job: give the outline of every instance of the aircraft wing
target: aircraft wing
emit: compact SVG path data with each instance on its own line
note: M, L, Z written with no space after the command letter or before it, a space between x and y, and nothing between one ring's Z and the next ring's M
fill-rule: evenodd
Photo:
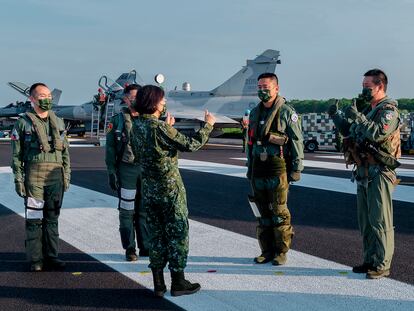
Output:
M183 108L168 108L167 110L174 118L179 119L193 120L204 121L204 111L200 110L190 109L186 107L181 107ZM216 118L216 123L225 124L238 124L238 122L230 118L223 115L217 113L213 113L213 114Z

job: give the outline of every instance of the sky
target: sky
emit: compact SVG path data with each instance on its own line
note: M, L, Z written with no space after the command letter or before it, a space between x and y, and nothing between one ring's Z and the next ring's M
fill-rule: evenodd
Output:
M414 55L414 0L240 0L236 1L222 0L196 1L192 0L154 1L126 0L122 1L94 0L0 0L0 106L24 98L6 84L10 81L19 81L30 85L35 82L44 82L52 88L62 89L61 105L80 104L90 100L97 91L99 78L104 74L115 79L123 72L136 69L147 83L153 83L153 77L160 72L166 76L166 89L180 88L183 82L190 82L193 90L210 90L221 84L245 65L247 59L253 59L267 49L280 50L282 64L277 66L281 95L289 99L354 98L361 90L362 75L369 69L382 68L389 77L388 95L395 98L414 98L413 78L414 66L412 59Z

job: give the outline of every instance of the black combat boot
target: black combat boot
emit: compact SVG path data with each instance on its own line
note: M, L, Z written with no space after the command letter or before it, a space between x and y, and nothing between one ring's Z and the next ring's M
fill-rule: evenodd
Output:
M50 270L55 270L60 271L65 270L66 265L65 262L57 258L45 258L43 264L45 269Z
M365 263L361 264L363 265L355 266L352 269L352 271L355 273L368 273L369 270L373 270L374 268L372 264L363 262Z
M166 291L166 287L163 274L163 269L152 269L153 278L154 288L154 295L157 297L163 297Z
M258 256L254 258L254 262L259 264L263 264L268 262L272 260L275 255L275 244L273 234L273 228L260 225L256 227L256 233L260 248L261 248L261 254Z
M39 272L43 270L43 263L40 261L36 262L32 262L30 266L30 271L33 272Z
M183 271L179 272L175 272L171 271L172 284L171 285L171 295L174 296L189 295L195 293L200 290L201 286L197 283L192 283L185 279Z
M138 255L137 257L135 248L129 248L126 250L125 257L127 261L137 261L138 259Z

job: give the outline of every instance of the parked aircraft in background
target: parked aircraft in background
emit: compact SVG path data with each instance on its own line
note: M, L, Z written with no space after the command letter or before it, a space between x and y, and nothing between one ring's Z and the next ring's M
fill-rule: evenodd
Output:
M276 65L280 64L279 51L269 49L252 60L247 60L246 65L225 82L210 91L192 91L189 82L184 82L182 90L173 90L166 92L167 104L167 109L176 119L176 128L183 130L197 130L204 119L204 111L207 110L215 114L217 120L216 127L235 127L243 116L246 110L252 108L258 103L257 92L257 77L264 72L275 72ZM122 107L123 90L126 85L134 83L144 85L145 83L134 69L128 73L123 73L114 81L104 74L98 81L98 94L94 95L92 99L84 104L67 106L57 105L61 90L54 90L55 104L53 108L57 115L62 118L73 127L84 123L86 130L93 129L96 122L94 115L99 111L98 122L104 130L105 126L101 123L106 123L110 116L119 112ZM0 109L0 116L6 116L5 110L16 116L29 108L31 103L21 103L18 109L11 110ZM10 82L9 85L27 97L28 87L22 83ZM163 75L157 75L158 79ZM157 79L156 82L163 82Z
M175 90L167 92L167 108L176 118L189 119L194 118L194 116L201 117L206 109L211 112L216 114L225 116L233 119L240 120L247 109L251 109L258 104L257 91L257 79L260 74L267 72L275 73L276 64L280 64L279 56L281 56L279 51L269 49L262 53L252 60L247 60L246 65L229 79L217 87L209 91L192 91L189 83L184 82L182 90Z
M25 101L16 101L15 103L11 103L0 109L0 117L4 117L8 118L17 117L21 113L26 112L31 106L30 101L26 100L30 95L29 92L30 86L20 82L8 82L8 85L14 89L26 98ZM54 106L57 107L59 103L60 98L62 91L59 89L53 89L52 93L53 103Z

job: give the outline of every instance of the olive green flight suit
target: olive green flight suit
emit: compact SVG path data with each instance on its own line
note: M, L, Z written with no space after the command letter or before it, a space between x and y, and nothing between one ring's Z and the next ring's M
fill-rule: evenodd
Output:
M134 155L131 148L131 139L130 139L132 124L132 116L127 108L123 108L121 112L113 117L107 133L106 148L106 162L108 173L113 173L117 174L119 182L119 192L118 190L119 203L118 207L119 211L119 219L120 223L119 228L122 246L126 250L135 250L136 246L135 241L135 235L136 233L137 243L141 254L147 254L149 249L149 236L148 227L146 222L147 214L145 209L142 204L141 191L141 166L136 162L134 162Z
M70 182L70 161L66 133L63 120L56 117L53 111L49 111L49 116L45 119L40 118L33 110L22 116L16 123L12 132L12 168L16 182L24 182L26 193L25 201L26 235L25 243L28 260L33 263L40 262L45 259L56 259L58 255L59 234L58 229L58 220L64 192L68 187Z
M288 174L292 171L303 171L303 140L299 117L292 108L286 104L283 97L278 96L270 109L265 107L261 102L250 112L248 133L249 139L247 148L248 162L248 171L247 176L250 180L257 206L261 215L257 229L257 236L262 252L262 256L266 258L272 258L278 255L287 253L291 246L292 237L294 233L291 223L291 216L287 205L288 187ZM269 134L282 138L280 145L269 142Z
M395 170L381 162L364 160L356 169L354 175L357 182L357 209L359 226L363 241L364 263L371 265L379 270L389 270L394 252L394 235L392 194L397 180ZM390 139L391 135L398 135L397 141L399 144L399 127L400 119L396 101L386 97L373 108L369 107L359 114L357 120L351 125L349 130L351 139L359 143L369 142L376 146L390 158L396 159L396 154L400 146L391 143ZM344 124L348 121L338 113L333 117L337 124ZM361 159L367 153L362 148Z

